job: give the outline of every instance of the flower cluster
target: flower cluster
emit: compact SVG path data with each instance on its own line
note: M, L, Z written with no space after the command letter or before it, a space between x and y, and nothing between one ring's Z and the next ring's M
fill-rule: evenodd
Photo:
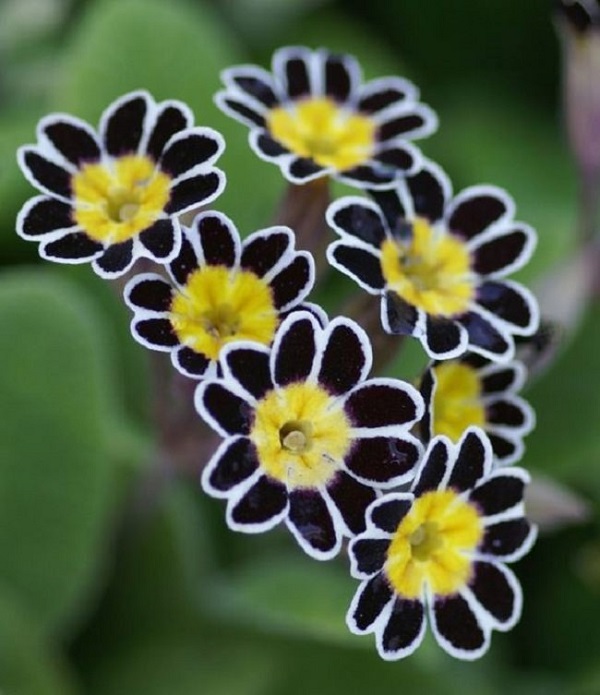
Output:
M381 301L380 324L400 348L402 335L416 337L432 360L416 387L396 377L371 375L374 349L365 330L351 317L329 318L320 306L307 300L315 282L315 260L291 228L276 225L242 236L226 214L206 207L224 190L225 176L215 165L225 145L222 136L209 127L195 127L188 107L176 101L157 103L143 90L123 96L104 112L97 132L81 120L60 113L41 120L36 145L22 147L18 156L23 173L43 193L25 204L16 222L19 236L39 243L40 256L63 263L89 263L104 278L124 276L123 300L132 311L131 334L142 346L169 354L174 368L195 387L194 406L199 418L223 440L201 472L202 490L227 502L227 526L243 533L259 533L284 523L302 550L319 561L339 556L346 539L352 575L361 581L346 618L352 633L375 633L378 652L385 659L397 659L412 653L424 637L427 621L441 647L457 658L473 659L487 651L492 629L507 630L519 619L522 601L518 581L505 564L521 558L533 543L536 528L526 519L523 498L529 475L515 465L524 453L523 437L534 427L534 412L518 392L527 380L524 367L515 359L515 338L534 334L540 313L531 291L507 277L527 263L535 246L535 231L515 219L515 204L505 190L489 185L474 185L454 195L448 177L438 165L424 158L412 141L437 128L435 112L419 102L418 88L403 78L387 77L363 83L358 62L351 56L293 46L275 52L271 72L249 65L228 68L222 75L225 88L215 96L219 108L250 127L250 144L259 157L276 164L294 186L333 178L363 193L331 202L325 218L339 238L327 248L327 261Z

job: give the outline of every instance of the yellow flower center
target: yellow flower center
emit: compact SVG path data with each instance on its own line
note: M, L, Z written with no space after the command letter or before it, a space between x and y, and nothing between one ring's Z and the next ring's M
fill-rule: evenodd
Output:
M405 242L397 239L387 239L382 243L381 252L382 272L389 288L410 304L425 311L428 315L448 317L465 312L474 294L473 277L470 268L470 256L464 243L450 234L431 226L425 219L418 218L413 222L411 239Z
M163 211L169 199L170 177L156 169L155 163L147 156L127 155L117 159L110 165L96 163L83 165L79 171L73 175L71 182L75 203L74 217L77 224L81 226L89 237L97 241L111 244L125 241L135 236L155 222Z
M432 435L445 435L456 443L470 424L483 428L486 424L485 409L481 400L482 391L480 379L475 369L465 364L451 361L438 365L433 368L436 383L433 394L432 409Z
M267 116L267 126L272 137L296 155L312 159L321 166L334 168L338 170L345 170L366 162L374 151L376 127L373 121L365 116L349 112L327 97L320 97L301 100L290 106L274 108Z
M324 485L339 471L339 462L344 458L351 444L350 425L340 404L323 389L313 383L294 383L284 388L270 392L256 405L254 425L250 437L256 447L262 468L268 475L290 487L314 487Z
M388 550L384 570L394 590L403 597L413 599L421 596L424 587L428 585L433 594L440 596L453 594L469 581L471 570L471 561L469 554L475 550L483 535L483 527L477 510L451 490L431 491L416 499L411 509L398 526Z
M170 320L179 341L212 360L217 360L222 346L232 341L249 340L266 345L270 344L278 324L278 314L274 304L270 287L252 272L229 269L223 266L206 266L195 271L189 276L185 287L173 297L170 308Z

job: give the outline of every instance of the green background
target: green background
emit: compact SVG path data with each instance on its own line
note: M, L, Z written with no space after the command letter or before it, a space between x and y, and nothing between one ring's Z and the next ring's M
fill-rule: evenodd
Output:
M197 123L221 130L228 144L221 163L229 178L225 194L215 203L246 233L268 225L285 186L277 168L258 160L248 148L246 129L219 113L212 102L220 68L247 61L268 65L273 49L288 44L323 46L357 55L368 78L399 73L414 80L440 117L440 131L421 146L451 174L456 188L485 181L507 187L517 202L519 217L538 228L540 248L521 279L537 284L575 252L576 180L561 125L559 49L547 1L465 0L405 1L231 0L211 4L187 0L5 0L0 6L0 692L4 695L196 695L378 692L427 693L600 694L600 541L596 520L600 491L600 310L588 306L576 331L566 335L557 358L527 392L537 411L538 427L529 438L524 465L580 493L592 508L590 522L542 535L531 555L516 568L525 589L525 611L520 625L508 635L494 634L491 653L475 664L455 663L430 640L411 659L390 665L377 658L372 638L351 636L344 627L344 614L356 584L347 576L346 559L324 564L305 559L287 534L279 531L257 537L238 536L225 529L223 504L203 497L196 479L162 471L154 456L149 355L128 335L129 316L111 288L84 269L39 263L36 248L15 236L14 219L22 203L34 193L15 166L15 149L35 139L36 120L50 111L65 111L95 122L114 97L132 89L146 87L157 99L178 98L192 105ZM393 367L396 376L412 378L415 349ZM330 300L353 285L337 280L330 289Z

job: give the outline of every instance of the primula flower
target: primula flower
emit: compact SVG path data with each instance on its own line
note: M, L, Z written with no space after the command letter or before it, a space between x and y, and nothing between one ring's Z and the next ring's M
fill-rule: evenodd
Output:
M529 550L536 536L536 529L524 516L523 493L530 476L523 470L515 467L492 469L492 446L479 428L470 428L456 446L444 437L436 437L430 444L410 492L388 494L375 501L367 511L366 531L352 540L349 546L352 575L362 581L347 615L347 624L352 632L358 634L375 633L378 652L387 661L409 656L420 644L426 631L426 611L434 635L441 647L454 657L471 660L480 657L489 647L492 630L509 630L519 620L522 604L522 593L515 575L503 563L517 561Z
M491 443L495 459L500 465L508 465L521 459L524 449L523 439L535 426L535 413L526 401L517 395L526 381L527 373L523 363L516 361L505 364L493 363L477 355L468 354L454 360L435 362L428 366L421 380L420 389L425 401L425 414L420 426L422 435L427 441L437 435L445 435L454 443L458 442L469 425L478 426L485 431Z
M469 349L494 360L510 360L514 353L514 335L532 335L538 324L538 306L528 289L504 277L526 264L535 246L536 237L532 227L513 220L515 208L513 200L500 188L484 185L470 187L452 198L450 181L440 168L429 162L421 171L398 181L394 189L371 192L374 202L358 197L345 197L331 204L327 212L328 222L342 238L329 246L327 256L331 264L352 278L369 293L381 296L381 322L387 333L412 335L420 339L428 355L435 359L452 359Z
M63 114L53 114L42 119L37 127L38 144L21 147L17 156L21 169L30 182L45 194L29 200L18 214L17 231L22 238L40 243L40 255L46 259L64 263L92 262L93 269L102 277L113 278L126 272L137 257L145 256L160 263L168 262L179 250L182 235L175 216L214 200L224 188L224 174L212 165L224 149L223 137L211 128L192 127L193 115L185 104L175 101L156 102L146 91L135 91L118 99L102 113L97 134L85 121Z
M385 187L391 185L396 175L417 168L421 159L419 151L406 141L430 135L437 126L437 119L432 110L418 102L418 89L408 81L397 77L382 78L362 84L361 68L353 56L333 54L323 49L312 51L303 47L286 47L275 52L272 63L272 74L257 66L245 65L230 68L221 73L226 89L216 94L216 103L226 113L250 127L250 145L259 157L279 165L285 177L293 183L302 184L321 177L332 176L353 186Z
M318 559L329 559L338 553L343 538L364 530L364 511L377 497L376 489L394 486L409 481L420 456L420 443L409 431L423 414L423 402L417 390L402 381L384 378L366 379L373 358L368 338L358 325L346 318L337 318L323 328L311 314L296 311L279 326L271 351L250 342L226 346L222 355L224 378L201 382L196 393L196 407L202 416L225 440L202 473L202 486L209 495L227 499L227 521L230 528L252 534L265 531L284 521L304 551Z
M294 250L294 235L287 227L274 227L255 232L242 242L235 226L225 215L211 210L198 215L189 229L184 226L181 250L168 266L171 282L154 273L143 273L132 278L124 290L124 300L135 313L131 326L133 337L149 349L170 352L174 366L185 375L197 378L217 375L218 358L223 347L230 342L248 340L269 346L284 313L300 307L321 315L319 307L300 303L312 288L314 280L314 261L308 252Z

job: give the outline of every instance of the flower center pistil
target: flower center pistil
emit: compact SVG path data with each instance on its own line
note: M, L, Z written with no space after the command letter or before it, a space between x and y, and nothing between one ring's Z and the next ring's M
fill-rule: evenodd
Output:
M138 189L129 190L121 186L113 186L108 190L108 194L106 202L106 210L108 218L114 222L124 222L134 219L140 208L140 194Z
M230 304L224 303L208 310L203 313L199 320L208 334L217 340L222 340L235 335L239 330L241 322L241 318Z
M286 450L295 454L302 454L309 451L312 446L312 438L313 426L311 422L306 420L300 421L287 421L280 430L280 436L281 446Z
M410 534L408 538L411 548L412 557L419 561L426 561L430 559L434 552L438 550L443 544L443 537L439 529L439 525L434 521L426 521Z

